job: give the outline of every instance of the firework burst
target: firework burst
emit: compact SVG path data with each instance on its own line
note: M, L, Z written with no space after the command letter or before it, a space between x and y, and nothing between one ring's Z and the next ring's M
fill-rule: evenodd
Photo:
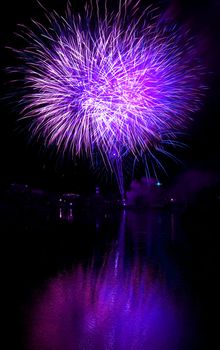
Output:
M22 65L16 69L24 74L24 87L23 96L20 101L22 118L29 118L31 134L44 140L45 146L55 145L60 152L70 152L73 157L85 154L92 160L98 153L106 163L111 165L115 158L122 160L129 155L137 159L154 149L162 150L165 143L175 143L177 133L186 127L192 113L199 109L204 87L202 82L203 70L198 60L198 53L189 34L185 29L163 24L151 7L144 10L140 6L140 1L126 0L120 2L116 11L110 11L106 0L102 11L98 2L86 5L82 14L76 14L69 5L65 17L60 17L54 12L46 14L49 24L45 26L33 20L34 28L30 29L24 28L21 35L26 41L26 49L17 51L22 60Z

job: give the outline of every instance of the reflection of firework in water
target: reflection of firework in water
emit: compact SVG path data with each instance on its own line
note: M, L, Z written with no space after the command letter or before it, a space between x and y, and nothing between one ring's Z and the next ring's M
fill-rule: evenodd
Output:
M21 114L29 119L32 134L42 137L46 146L54 145L62 152L70 152L73 156L85 153L93 160L94 154L99 154L106 163L111 166L115 159L121 160L129 154L140 159L145 153L151 154L151 148L166 153L163 145L169 143L174 144L177 133L185 127L190 114L198 110L204 87L201 81L203 70L198 62L196 50L193 46L193 42L186 30L172 26L166 27L150 9L141 9L139 2L125 0L119 2L119 8L111 13L106 2L103 11L96 6L88 5L82 15L75 14L68 7L66 19L54 13L48 15L49 22L47 28L36 22L34 31L25 29L23 35L28 43L26 48L19 53L24 63L18 70L25 74L25 90L21 102L24 107Z
M28 323L29 323L27 334L29 339L28 343L31 350L45 349L70 350L82 349L86 350L109 349L115 350L146 349L157 350L161 349L168 350L178 350L182 349L183 334L185 331L182 324L185 316L184 311L185 304L170 295L166 287L165 283L153 277L154 273L136 261L130 271L125 271L119 266L117 253L114 259L110 259L102 268L98 275L92 268L85 271L82 267L75 268L73 273L61 275L49 283L48 287L33 307Z
M93 256L92 263L84 267L80 264L74 267L71 271L62 273L49 281L46 289L35 295L32 306L28 305L27 324L27 349L34 350L111 350L180 350L191 349L191 331L197 330L194 323L195 317L187 290L182 279L182 272L178 270L167 252L168 243L171 239L169 227L167 232L167 216L160 212L154 212L143 213L123 211L117 237L113 245L108 245L108 250L103 256L99 254ZM163 227L163 239L158 239L160 232L159 227ZM132 237L129 233L127 227L131 227Z

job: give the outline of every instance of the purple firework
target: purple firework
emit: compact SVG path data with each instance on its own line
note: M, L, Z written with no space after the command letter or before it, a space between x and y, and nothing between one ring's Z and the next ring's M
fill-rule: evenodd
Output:
M22 117L30 119L30 128L33 135L43 138L46 146L55 144L60 152L69 152L74 156L86 153L92 160L97 151L110 166L114 158L121 160L128 155L138 158L155 148L162 151L165 143L175 143L177 133L187 126L191 113L199 109L204 87L202 82L203 68L199 62L193 40L185 29L161 23L160 19L150 7L144 10L140 6L140 1L126 0L119 2L118 9L110 12L107 1L102 12L97 1L85 6L83 14L74 13L69 5L65 18L54 13L47 13L48 27L34 21L35 28L31 30L24 29L22 36L26 39L27 45L25 49L19 52L23 63L19 70L25 73L25 87L22 102Z

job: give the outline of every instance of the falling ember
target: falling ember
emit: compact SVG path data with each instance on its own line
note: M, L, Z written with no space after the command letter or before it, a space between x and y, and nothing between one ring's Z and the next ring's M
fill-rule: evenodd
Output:
M69 152L73 157L85 154L92 162L98 154L112 170L128 156L138 159L143 159L145 155L153 155L154 150L167 154L166 145L176 143L177 134L187 126L191 118L191 114L199 109L205 88L203 80L204 70L198 58L199 54L194 41L187 30L170 24L163 24L156 12L150 7L143 10L139 1L119 1L118 9L111 11L109 1L105 2L104 10L99 7L98 1L85 6L83 13L75 13L69 5L65 17L60 17L56 12L47 13L48 27L34 21L32 29L24 28L22 36L26 42L25 50L16 50L23 63L14 70L24 76L23 93L20 103L22 116L30 121L30 134L43 140L46 147L54 144L61 153Z

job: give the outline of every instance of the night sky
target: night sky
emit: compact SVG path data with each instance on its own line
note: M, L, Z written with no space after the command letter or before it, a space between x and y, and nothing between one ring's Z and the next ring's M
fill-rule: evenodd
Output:
M9 46L15 46L20 45L13 34L17 29L17 23L28 25L31 17L41 20L43 12L35 0L21 0L17 2L2 2L0 14L0 54L1 96L0 104L1 116L1 128L0 149L1 167L0 180L1 184L6 185L12 182L25 183L38 187L82 192L83 191L93 191L98 182L105 188L115 186L114 181L102 170L91 171L86 160L70 159L67 154L64 159L60 159L53 150L45 151L40 144L29 143L28 131L22 131L22 125L16 121L18 116L15 96L5 100L5 96L11 91L15 92L5 68L16 63L15 55L4 47ZM219 176L220 168L220 149L218 120L220 116L220 5L219 0L195 1L180 0L170 1L143 1L144 5L152 4L159 7L163 10L168 9L167 12L179 23L188 23L194 33L198 34L201 39L199 44L202 49L203 59L209 73L208 82L209 87L200 112L194 115L194 121L192 127L182 141L188 144L189 148L180 151L176 150L175 156L185 163L183 165L176 165L167 160L163 160L168 172L168 178L159 173L163 181L172 181L175 176L186 169L197 169L214 172ZM43 3L46 8L55 9L59 13L64 13L65 7L65 0L44 0ZM74 6L79 7L80 1L74 1Z

